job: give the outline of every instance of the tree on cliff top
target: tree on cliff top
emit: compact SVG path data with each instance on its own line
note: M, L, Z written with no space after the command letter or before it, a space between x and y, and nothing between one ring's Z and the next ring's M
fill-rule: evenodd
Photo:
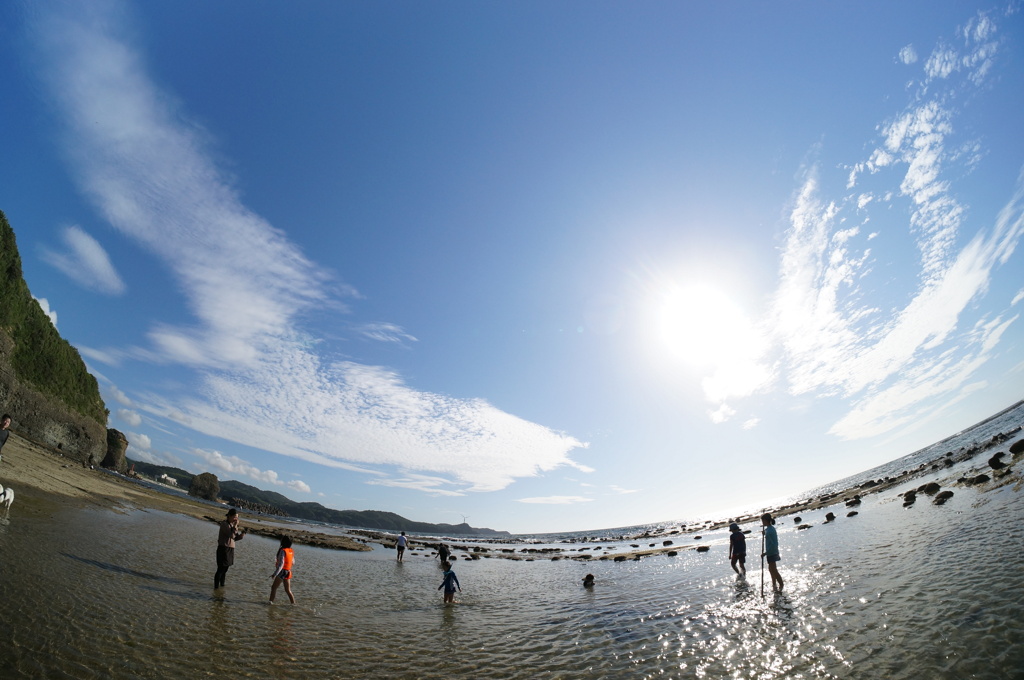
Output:
M4 214L0 210L0 330L9 336L14 346L10 361L12 371L16 377L43 393L59 400L68 407L87 417L105 425L108 413L99 391L96 379L88 372L78 351L62 337L31 294L23 278L21 261L13 231Z
M191 496L195 496L212 501L216 501L220 491L218 478L211 473L207 472L194 476L190 485L188 493Z

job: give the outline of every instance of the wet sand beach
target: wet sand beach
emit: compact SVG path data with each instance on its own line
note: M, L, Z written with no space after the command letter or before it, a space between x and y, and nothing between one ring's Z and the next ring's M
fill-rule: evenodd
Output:
M225 589L212 589L218 506L153 491L116 475L77 467L59 455L12 438L0 463L0 479L18 492L9 520L0 522L0 597L11 625L0 627L0 677L149 678L185 677L508 678L734 677L785 678L1009 678L1024 667L1018 579L1024 567L1023 459L1007 452L1015 438L991 444L991 433L984 439L950 447L954 463L897 466L882 484L836 487L777 509L784 592L760 591L757 553L748 542L747 578L735 577L727 560L727 535L718 520L610 536L593 533L517 542L451 540L462 590L451 607L441 603L441 572L429 537L416 537L404 562L396 562L389 533L303 526L245 515L251 535L239 543ZM277 541L270 537L283 529L314 534L295 548L295 605L266 605ZM311 541L334 532L367 541L360 551L318 549ZM845 500L848 493L860 493L859 515L847 518ZM943 504L923 488L933 484L954 494ZM1007 465L997 470L987 463L997 450ZM580 581L587 572L596 575L596 586L584 589Z

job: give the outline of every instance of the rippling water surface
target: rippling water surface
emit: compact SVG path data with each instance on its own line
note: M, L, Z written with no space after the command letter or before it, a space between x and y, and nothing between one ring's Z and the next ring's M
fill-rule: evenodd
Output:
M938 508L923 498L906 510L896 496L900 487L866 498L857 515L823 523L826 509L802 515L814 527L799 532L787 517L779 523L785 594L761 593L758 528L750 525L748 578L737 580L728 567L725 531L703 535L709 553L684 550L676 557L652 556L639 561L457 560L455 567L464 589L455 606L442 607L438 562L421 551L396 564L392 550L355 554L296 546L295 590L299 605L266 605L277 543L254 535L240 542L223 596L213 595L215 525L157 512L120 513L65 509L52 514L13 511L9 524L0 525L0 677L137 678L157 677L524 678L1020 678L1024 660L1021 586L1024 580L1024 492L1009 485L985 492L958 488L952 501ZM587 571L596 574L597 587L585 591L579 582Z

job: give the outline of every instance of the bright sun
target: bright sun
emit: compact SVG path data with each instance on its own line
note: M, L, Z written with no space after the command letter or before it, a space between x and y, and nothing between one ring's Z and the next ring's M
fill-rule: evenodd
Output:
M726 295L714 288L703 284L694 284L674 289L665 297L660 309L660 332L661 340L675 358L692 367L715 367L747 357L754 337L753 328L743 311Z

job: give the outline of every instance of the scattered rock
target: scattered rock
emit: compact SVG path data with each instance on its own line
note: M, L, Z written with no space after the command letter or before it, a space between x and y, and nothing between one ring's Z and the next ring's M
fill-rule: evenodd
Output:
M669 546L673 545L673 541L671 540L666 540L664 541L663 542L663 546Z
M798 516L796 517L794 517L794 523L796 524L800 524L802 520L802 518Z
M992 456L988 461L988 465L994 470L999 470L1007 467L1007 464L1002 462L1001 459L1005 454L1005 452L999 452Z
M614 557L614 561L617 562L625 561L628 558L624 555L619 555Z
M694 536L694 540L699 540L703 537L699 535L695 535L697 536Z
M834 513L830 512L829 511L826 515L826 523L830 523L836 519Z
M955 494L953 493L955 492L948 490L940 492L934 499L933 503L937 505L942 505Z
M859 514L858 511L851 511L847 513L847 517L853 517Z
M798 530L803 530L811 528L811 524L802 524L797 527Z
M855 507L861 505L862 501L859 495L855 495L853 499L847 500L845 504L848 507Z
M923 489L924 494L933 495L939 492L941 487L937 482L932 482L925 485Z
M669 551L667 554L667 556L672 557L677 556L678 552L673 550L674 551Z
M1009 448L1010 453L1015 455L1019 454L1024 453L1024 439L1020 439L1012 444Z
M707 552L711 549L710 548L709 546L700 546L697 548L697 552Z

